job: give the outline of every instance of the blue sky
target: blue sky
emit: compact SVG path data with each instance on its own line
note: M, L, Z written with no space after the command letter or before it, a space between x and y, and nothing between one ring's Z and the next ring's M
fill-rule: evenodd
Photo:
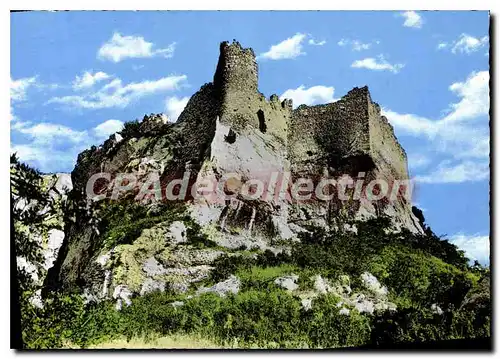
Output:
M245 47L252 47L258 56L260 89L267 97L274 93L294 99L294 105L332 102L347 93L352 87L368 85L373 99L379 103L408 154L410 173L416 180L415 201L436 233L446 235L467 251L470 257L488 264L489 210L489 16L487 12L412 12L317 12L81 12L66 12L11 13L11 148L22 160L46 172L68 172L72 170L78 153L93 144L98 144L120 128L123 122L142 118L144 114L164 112L173 122L191 95L203 84L212 80L221 41L236 39Z

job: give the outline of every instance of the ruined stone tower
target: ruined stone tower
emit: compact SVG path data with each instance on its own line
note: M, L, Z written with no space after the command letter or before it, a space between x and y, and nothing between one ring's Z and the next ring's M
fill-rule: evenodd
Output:
M263 133L271 134L281 141L283 145L286 144L288 123L291 117L292 109L290 101L280 102L277 95L271 95L269 102L258 90L258 67L253 49L243 49L238 42L229 43L223 42L220 46L220 54L216 72L214 78L214 85L220 92L221 105L220 110L220 117L221 123L229 125L236 131L243 129L249 126L259 129Z
M368 171L378 166L384 168L385 175L392 179L408 179L407 160L406 154L395 137L393 129L385 117L380 115L380 106L372 101L367 87L360 88L354 88L338 101L330 104L311 106L300 105L293 113L289 134L290 157L296 171L301 172L304 165L314 159L319 164L338 169L343 167L350 162L357 166L356 171Z
M407 155L395 137L393 129L386 118L380 114L380 106L372 100L367 86L360 88L354 88L339 100L329 104L311 106L301 105L293 112L289 127L288 144L288 157L290 161L292 173L296 176L327 175L333 177L338 177L348 173L353 179L362 173L366 182L382 179L391 185L408 180ZM393 217L398 227L404 227L417 232L422 230L411 210L411 204L405 197L401 197L389 204L385 201L373 202L363 201L339 202L325 206L312 206L310 216L333 218L337 222L340 217L361 219L373 217L383 214Z

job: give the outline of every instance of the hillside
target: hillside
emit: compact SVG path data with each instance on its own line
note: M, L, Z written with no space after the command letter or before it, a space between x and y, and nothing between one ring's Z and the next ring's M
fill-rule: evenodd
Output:
M419 209L412 205L406 153L366 87L352 89L338 101L322 105L293 107L292 101L273 95L268 99L258 91L258 69L253 50L223 42L214 78L193 95L176 123L169 122L163 115L148 114L140 121L129 122L105 142L81 153L69 180L67 175L45 177L11 158L12 207L20 280L23 338L28 348L96 345L116 338L152 338L168 335L198 336L223 347L297 348L351 347L452 339L490 337L490 270L477 265L471 266L460 249L434 234ZM40 263L40 257L52 258L36 278L27 269ZM25 246L27 242L41 245Z

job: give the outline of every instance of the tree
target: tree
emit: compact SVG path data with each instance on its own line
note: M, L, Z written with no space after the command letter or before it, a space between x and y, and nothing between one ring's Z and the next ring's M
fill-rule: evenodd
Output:
M21 318L21 327L24 340L34 319L34 311L31 301L36 291L41 288L42 283L40 279L44 272L44 258L42 250L42 239L54 226L53 222L48 220L54 215L54 208L52 204L52 200L43 189L43 178L40 172L19 161L16 155L12 154L10 158L11 213L11 245L12 251L11 258L15 273L11 284L13 292L17 292L19 300L12 309L16 311L17 316ZM19 348L19 343L12 345Z

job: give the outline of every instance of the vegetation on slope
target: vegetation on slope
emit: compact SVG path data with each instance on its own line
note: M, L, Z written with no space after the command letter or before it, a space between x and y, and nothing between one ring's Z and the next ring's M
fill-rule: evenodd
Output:
M324 348L428 341L461 338L490 337L491 305L489 290L489 270L478 265L470 266L463 253L447 241L438 237L427 227L424 236L405 232L387 234L385 230L389 223L386 218L357 223L358 233L330 233L311 229L311 233L303 235L300 243L293 244L289 253L256 252L248 251L238 256L223 256L216 260L215 268L206 284L212 284L226 279L233 273L241 279L242 284L240 293L221 297L211 292L189 298L193 293L154 292L132 300L132 304L118 312L110 302L84 304L81 296L56 294L46 299L43 308L33 307L28 300L21 300L23 338L26 348L51 348L69 346L87 347L125 338L129 340L136 338L152 340L161 336L182 336L203 338L222 347L301 348ZM369 314L351 310L349 315L339 314L339 298L333 295L320 295L314 299L311 309L305 311L298 296L273 284L276 277L292 273L299 275L299 286L304 292L311 288L310 276L318 274L335 282L342 274L350 277L352 289L360 288L359 277L363 272L370 272L389 288L389 299L397 305L397 311ZM121 211L109 207L110 212L103 232L116 244L129 242L145 224L139 210L131 217L118 215ZM188 235L203 247L212 243L194 227ZM15 243L21 252L33 251L32 258L36 257L37 248ZM23 292L20 298L27 298L32 291L27 291L24 276L19 276ZM37 221L17 216L16 221ZM184 301L182 306L172 306L174 301ZM432 309L433 304L441 309L441 314ZM18 188L26 184L19 182L14 184Z

